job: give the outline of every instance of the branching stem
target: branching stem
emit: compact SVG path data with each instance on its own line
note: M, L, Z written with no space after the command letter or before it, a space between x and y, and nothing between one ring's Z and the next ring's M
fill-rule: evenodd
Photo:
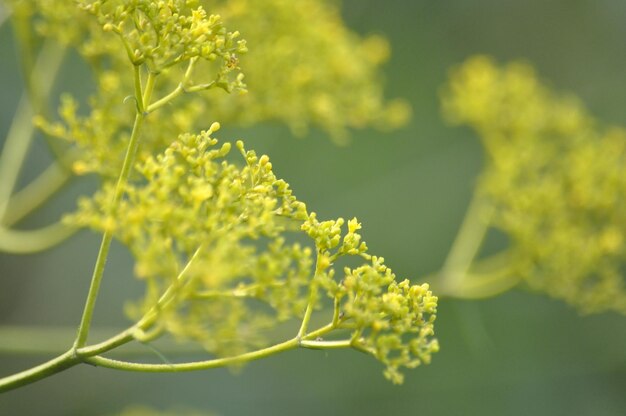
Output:
M189 86L187 85L191 77L197 58L192 58L189 63L188 67L182 80L176 88L171 92L153 103L146 108L146 113L151 113L167 104L182 94L201 91L213 88L216 84L214 81L209 83Z
M300 328L297 335L297 338L303 339L308 330L308 326L311 319L318 293L318 287L316 277L320 271L320 260L323 254L318 251L317 255L316 264L315 274L310 286L309 298L301 324Z
M32 212L46 201L66 184L70 178L70 175L64 167L58 162L53 162L50 166L43 171L40 175L23 188L12 195L6 208L4 219L4 224L8 226L14 224Z
M519 279L508 268L509 253L505 252L477 261L476 258L482 245L492 217L494 213L494 208L480 193L475 193L467 211L453 245L439 274L439 285L437 289L438 295L470 299L482 298L496 295L510 289L518 283Z

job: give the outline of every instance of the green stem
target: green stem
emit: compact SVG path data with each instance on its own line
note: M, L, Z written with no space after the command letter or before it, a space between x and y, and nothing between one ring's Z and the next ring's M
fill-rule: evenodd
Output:
M304 337L308 330L308 326L311 319L317 297L317 293L318 289L316 281L316 277L320 270L320 260L323 254L318 251L317 253L315 274L311 283L308 302L305 311L297 337L301 339Z
M0 223L2 223L8 207L10 198L15 186L32 140L34 129L32 121L33 115L42 108L44 99L50 92L63 57L63 49L53 42L46 42L42 48L39 58L31 72L25 72L25 78L28 84L27 91L32 91L32 95L23 94L21 98L14 118L5 140L0 159L0 203Z
M0 227L0 252L5 252L13 254L28 254L43 251L55 246L68 238L78 230L67 226L60 222L58 222L39 229L33 230L14 230Z
M315 340L308 341L310 340L302 340L301 343L301 347L312 349L333 349L352 348L352 340L321 341Z
M106 230L103 235L95 266L81 321L77 333L74 349L78 349L84 346L86 343L98 293L100 286L113 236L111 231ZM138 105L138 109L121 171L116 186L110 207L110 212L114 212L124 192L139 145L140 132L144 121L145 116L143 109L146 107L143 101L143 96L150 97L151 92L147 90L142 94L141 90L136 91L136 98ZM139 67L134 66L135 85L141 88L140 71ZM154 87L154 81L148 83L147 88L152 88Z
M450 285L446 286L438 286L434 288L438 296L445 296L462 299L480 299L494 296L504 292L512 288L520 282L520 277L513 272L509 267L510 261L510 254L507 250L473 262L472 267L464 274L463 279L458 280L454 286ZM442 275L440 271L424 278L425 281L436 281L437 277Z
M4 225L11 225L17 222L29 214L46 201L67 183L71 176L64 167L57 162L54 162L35 179L19 191L13 194L10 199L5 213L4 220Z
M301 340L314 339L316 339L337 328L337 327L334 323L330 323L326 325L301 337Z
M121 370L149 372L174 372L191 371L214 368L260 359L281 352L300 347L317 349L326 348L338 348L357 347L349 341L320 341L318 338L337 328L332 322L302 337L298 336L292 339L267 348L231 357L179 364L146 364L127 362L101 357L100 354L110 351L133 340L137 330L150 324L154 316L149 312L138 323L101 343L76 349L75 347L61 355L43 364L13 375L0 379L0 393L14 389L24 385L29 384L60 372L79 364L84 363Z
M183 284L188 272L203 250L202 244L194 253L175 280L166 290L161 296L154 307L153 307L136 323L136 330L144 331L154 324L159 315L159 311L161 310L174 300L177 292Z
M112 349L120 346L133 340L132 327L105 341L96 345L79 349L73 348L62 354L40 365L4 378L0 379L0 393L14 389L37 381L65 370L86 361L86 358Z
M466 277L456 286L440 293L443 295L466 299L479 299L494 296L504 292L510 289L519 283L520 277L513 272L509 266L510 262L510 253L505 251L477 261L474 265L471 270L466 273Z
M0 354L23 355L32 355L59 354L65 351L76 335L76 327L25 326L0 326ZM92 329L92 334L95 338L106 339L111 337L124 331L124 329L116 328L99 328L97 329ZM131 353L137 353L140 351L136 350ZM145 347L141 351L146 352Z
M0 393L14 389L37 381L65 370L82 363L88 363L94 365L120 370L146 372L175 372L194 371L221 367L256 360L299 347L317 349L330 349L354 347L350 341L321 341L316 339L336 328L332 323L308 334L302 338L296 337L287 341L265 348L231 357L184 363L172 364L147 364L122 361L103 357L99 355L132 341L136 325L101 343L78 349L74 348L45 363L19 373L0 379Z
M31 106L26 95L22 95L17 110L0 154L0 189L0 224L4 223L4 218L9 204L9 200L17 182L18 177L32 140L33 132L32 120L33 114Z
M34 66L31 64L32 59L25 59L23 63L27 94L22 95L15 115L0 154L0 223L0 251L23 254L45 250L61 242L73 234L73 230L58 223L35 230L24 231L12 230L2 226L13 224L18 219L26 215L50 194L50 190L38 188L38 191L43 192L44 197L33 194L32 189L28 187L30 202L38 202L26 207L22 206L17 215L15 213L13 193L33 138L34 129L32 119L35 112L39 112L45 105L45 98L50 92L64 55L64 48L60 48L57 44L48 41L44 45ZM20 39L25 43L26 53L30 53L30 41ZM23 34L21 30L17 30L18 34Z
M481 247L489 225L489 222L494 210L492 205L487 202L481 195L475 193L466 213L465 217L446 260L442 268L439 281L440 291L445 292L457 292L456 288L462 285L467 277L467 273L470 267Z
M65 370L74 366L81 362L81 359L70 350L59 356L47 362L19 373L0 379L0 393L21 387L22 386L27 385Z
M193 362L173 364L148 364L128 362L97 356L86 358L85 361L91 364L118 370L145 372L179 372L194 371L222 367L245 362L256 360L270 356L277 353L287 351L299 347L299 341L296 337L288 341L274 345L270 347L231 357Z
M137 332L144 330L152 324L158 315L158 309L172 299L175 292L174 288L179 286L187 271L200 249L198 249L190 261L177 278L175 283L164 293L155 307L146 313L138 323L110 338L100 343L88 346L77 347L78 336L71 350L49 361L38 366L13 375L0 380L0 392L7 391L39 380L74 366L86 360L86 358L98 355L125 344L133 340ZM86 317L84 312L80 327L85 329L85 340L88 333L91 316ZM95 298L90 307L93 313ZM91 291L90 295L94 296Z
M180 372L195 371L223 367L235 364L257 360L268 356L300 347L316 349L328 349L347 348L352 346L350 341L325 341L311 340L331 331L335 327L331 325L327 325L312 333L307 335L302 338L298 336L287 341L265 348L235 356L201 361L183 363L167 364L149 364L124 361L111 359L96 355L86 358L85 362L95 365L123 371L150 372Z
M192 58L189 62L188 66L182 80L176 88L170 93L155 102L147 107L146 110L147 113L151 113L156 110L167 104L180 95L186 92L192 92L210 88L212 87L214 83L207 84L201 88L197 88L197 86L191 91L186 88L187 83L191 77L197 58Z
M142 105L141 106L142 112L146 112L147 107L150 102L154 88L157 75L151 72L148 75L145 88L144 93L141 100Z

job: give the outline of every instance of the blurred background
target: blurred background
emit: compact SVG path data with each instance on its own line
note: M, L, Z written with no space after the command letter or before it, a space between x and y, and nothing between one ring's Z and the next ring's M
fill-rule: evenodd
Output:
M446 126L439 114L438 93L450 67L477 53L490 54L500 61L522 58L533 64L541 78L557 89L575 92L601 121L626 124L626 2L614 0L455 0L441 1L401 0L343 0L344 17L349 27L361 34L379 33L388 37L394 52L385 70L388 97L404 97L413 105L414 117L407 127L387 134L371 130L353 132L351 145L337 148L322 132L312 131L306 138L294 139L286 127L269 124L246 130L223 129L218 136L225 139L245 138L249 147L270 155L277 175L287 180L301 199L322 218L357 216L363 224L363 235L373 253L384 256L398 277L418 281L440 268L461 221L482 163L482 150L471 130ZM249 364L237 373L224 369L174 375L125 373L80 366L0 397L0 415L109 415L137 403L160 409L187 408L227 415L409 415L622 415L626 413L626 317L613 314L582 316L564 303L517 289L495 298L479 301L440 300L436 332L442 348L430 365L408 372L403 386L394 386L383 378L378 361L353 351L294 351ZM0 255L0 326L70 327L67 336L52 335L43 349L68 347L79 320L99 242L97 235L84 231L57 248L41 254L25 256ZM137 298L143 287L132 278L132 262L128 253L117 244L112 250L96 310L95 327L120 328L129 324L122 311L125 300ZM4 138L22 91L10 29L5 23L0 29L0 135ZM71 185L24 225L45 225L73 206L75 197L95 186L88 178ZM30 355L0 351L0 376L22 370L54 356L52 350ZM49 162L44 144L35 144L24 178L25 182ZM65 65L58 89L89 83L87 76Z

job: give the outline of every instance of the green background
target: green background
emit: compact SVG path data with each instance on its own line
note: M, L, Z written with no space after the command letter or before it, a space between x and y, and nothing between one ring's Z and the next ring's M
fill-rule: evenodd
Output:
M477 0L471 1L343 0L343 11L349 26L359 33L381 33L390 38L394 53L384 72L389 97L404 97L412 103L414 115L410 126L396 132L357 131L348 147L336 147L319 131L300 139L292 138L287 128L271 124L243 131L225 126L218 136L224 139L246 138L249 147L270 154L277 174L291 184L299 198L323 218L356 216L363 222L363 234L372 252L384 256L399 277L408 277L417 282L440 267L459 226L481 166L482 152L477 138L467 129L447 127L439 115L438 92L451 66L476 53L487 53L501 61L523 58L535 65L540 76L555 88L579 94L595 116L609 123L626 123L626 2L615 0ZM383 378L379 362L353 351L320 352L301 349L249 364L237 373L222 369L175 375L122 373L83 365L0 397L0 415L103 415L118 412L129 404L148 404L159 409L184 407L230 415L621 415L626 414L626 317L610 314L582 317L566 304L523 290L515 290L496 298L480 301L440 300L436 331L442 348L430 365L408 373L404 385L395 387ZM85 231L50 252L28 256L0 256L0 325L77 326L98 246L98 237ZM122 248L114 245L96 310L95 326L120 327L128 324L121 309L125 300L138 297L142 286L131 277L131 258ZM22 88L8 26L0 27L0 138L5 136ZM45 225L73 206L73 198L95 186L89 178L70 186L25 225ZM40 363L52 355L17 355L0 351L0 376ZM64 66L60 89L79 90L90 81L79 69ZM36 144L23 179L27 180L48 163L44 145ZM498 238L494 238L487 249L497 250ZM59 341L69 346L72 334Z

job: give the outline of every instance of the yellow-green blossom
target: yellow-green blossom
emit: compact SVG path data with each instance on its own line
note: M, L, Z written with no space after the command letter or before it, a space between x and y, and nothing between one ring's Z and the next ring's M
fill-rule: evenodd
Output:
M443 97L445 114L452 122L469 124L480 134L488 157L478 190L496 207L493 225L508 234L511 240L511 271L522 277L533 287L565 300L585 312L613 310L626 314L626 290L623 273L626 256L624 237L626 233L626 214L620 208L626 199L626 131L621 128L603 126L590 115L576 98L568 94L556 93L540 82L529 65L517 61L500 67L487 57L479 56L470 59L452 72L452 77Z
M230 142L219 146L211 134L219 127L215 123L210 130L197 135L183 134L161 154L147 159L137 167L140 177L126 187L124 199L115 207L110 206L113 187L107 186L93 198L81 200L79 212L68 219L72 224L110 232L130 249L136 260L135 273L147 284L146 295L141 302L129 308L131 318L138 319L157 307L159 316L152 331L166 331L180 338L198 342L210 352L219 355L232 355L267 345L267 330L290 318L301 319L308 302L314 300L313 309L324 305L324 294L336 304L336 329L350 329L353 347L374 355L387 366L386 375L395 382L403 381L399 369L429 362L431 353L437 351L437 342L432 339L437 300L428 289L428 285L412 286L405 280L399 284L380 258L370 256L357 231L361 227L356 219L349 220L347 234L343 232L344 219L319 222L314 213L307 213L305 205L294 197L287 183L274 175L269 157L245 150L242 142L237 142L244 164L229 162ZM356 256L364 262L363 266L345 270L342 280L335 280L335 262L342 256ZM302 232L310 238L309 243L302 243ZM163 293L169 293L169 301L162 302Z
M97 88L86 104L68 96L62 102L59 122L39 119L38 123L48 135L69 142L76 151L72 152L74 173L81 174L95 172L108 178L116 176L133 121L130 96L134 88L132 77L122 75L128 72L129 61L159 75L159 79L154 88L154 97L163 97L180 87L185 92L216 88L246 91L239 65L245 70L251 93L227 95L219 92L180 95L167 109L167 123L145 123L146 134L139 159L164 148L170 138L187 131L196 131L207 127L203 122L206 118L219 120L224 123L246 125L271 120L287 123L295 133L302 133L313 125L326 130L338 141L345 142L350 128L360 128L372 125L391 129L404 124L411 113L408 104L401 100L385 101L382 86L380 67L389 56L388 44L381 36L361 37L344 27L337 4L327 0L249 0L164 1L82 0L78 3L47 0L9 1L19 13L26 27L33 25L40 36L54 38L78 51L92 69ZM192 74L186 76L187 67L178 64L196 58ZM239 32L254 45L249 55ZM230 32L225 29L223 21L239 30Z
M410 115L410 107L405 100L385 101L380 67L389 58L389 46L384 38L377 35L361 37L347 28L342 20L338 1L330 0L204 0L207 9L219 11L230 24L238 28L250 42L250 53L242 59L250 92L242 97L209 96L212 115L223 121L251 124L267 120L276 120L286 123L296 133L300 134L313 125L329 132L336 141L345 142L349 128L361 128L372 125L384 129L396 128L406 123Z

